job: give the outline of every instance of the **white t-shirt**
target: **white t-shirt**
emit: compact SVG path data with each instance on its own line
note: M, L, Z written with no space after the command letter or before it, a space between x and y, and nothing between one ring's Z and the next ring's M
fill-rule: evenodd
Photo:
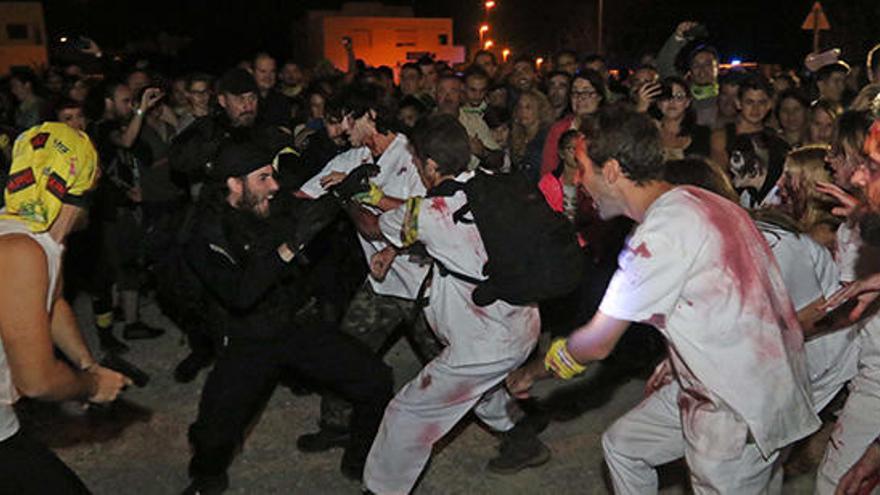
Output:
M649 208L642 223L636 228L619 260L620 267L612 279L599 310L616 319L647 322L655 326L668 340L671 363L683 391L679 401L686 440L698 451L740 455L731 449L743 447L748 431L765 456L815 431L821 423L813 410L800 326L772 253L747 213L735 204L705 190L684 185L662 195Z
M425 190L409 150L407 138L402 134L398 134L376 163L381 172L370 180L381 188L386 196L402 199L425 195ZM396 258L386 278L381 283L368 276L373 289L377 294L393 296L412 300L416 298L421 284L428 272L430 266L404 253ZM365 146L347 151L335 157L317 174L302 186L301 191L314 199L326 193L325 189L320 185L320 179L332 172L341 172L348 173L364 163L371 163L373 159L370 149ZM371 241L358 234L368 264L373 254L385 248L388 244L384 241Z
M785 284L796 310L800 310L822 297L828 298L841 287L839 270L828 250L805 234L798 235L767 223L759 222L758 227L770 246L778 264ZM857 373L859 351L858 326L854 325L843 329L822 335L805 343L805 348L815 410L819 412L828 404L839 389Z
M426 319L440 339L448 344L444 351L450 364L461 365L492 362L529 352L535 344L540 330L540 317L536 306L515 306L499 300L485 307L476 306L471 297L475 285L449 274L441 275L439 269L435 266L430 288L429 304L425 309ZM452 215L467 203L465 192L459 191L451 196L421 198L382 215L379 224L384 236L398 247L403 247L402 232L408 226L415 226L416 238L424 244L428 253L449 270L479 280L485 280L482 272L488 257L476 225L472 223L456 222ZM474 176L472 172L466 172L455 179L464 183ZM414 223L412 218L416 210Z

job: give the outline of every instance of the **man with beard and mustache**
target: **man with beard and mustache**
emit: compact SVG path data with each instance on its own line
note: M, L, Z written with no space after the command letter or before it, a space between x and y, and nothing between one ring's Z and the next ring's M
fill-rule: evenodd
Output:
M655 467L685 456L695 493L779 493L782 480L781 466L786 446L816 430L820 423L812 408L809 380L804 358L802 330L772 253L746 212L727 199L704 190L687 186L676 187L662 179L665 169L659 131L648 116L613 106L600 110L588 142L578 139L576 151L581 183L593 199L602 219L625 215L638 223L620 256L618 268L593 319L566 338L555 341L545 356L508 375L507 386L514 395L525 396L535 380L554 374L565 380L583 372L588 363L606 358L632 322L645 322L655 327L668 341L669 357L660 364L646 386L647 399L614 423L603 435L603 447L616 494L658 493L658 480Z
M205 383L197 416L188 433L194 450L189 469L193 482L184 493L221 493L229 485L226 471L245 433L272 392L282 372L292 370L334 390L353 403L351 431L342 460L342 473L353 479L360 479L364 461L392 391L391 372L376 356L346 336L316 328L296 326L293 317L301 305L302 277L297 264L302 249L323 227L304 211L297 222L272 215L272 199L279 188L273 173L274 148L254 140L241 143L228 143L221 149L197 211L192 236L185 249L186 260L203 285L207 296L206 318L217 342L218 358ZM322 208L326 204L315 202L314 208Z
M169 166L178 179L186 184L193 200L197 199L205 179L218 155L218 151L224 143L245 141L254 136L279 142L289 141L292 145L293 139L277 126L256 124L258 115L259 87L252 74L240 67L226 72L217 82L217 99L223 113L198 118L173 140L169 153ZM190 382L196 377L201 369L210 365L214 357L214 349L210 339L196 322L180 320L176 322L186 334L191 351L175 368L174 377L179 382Z
M828 299L825 309L833 309L850 300L854 301L853 309L845 308L851 321L863 321L864 327L860 334L859 373L850 383L850 393L838 419L817 474L816 494L843 493L872 493L868 478L880 476L880 445L876 442L880 432L880 315L870 309L880 293L880 275L875 268L874 273L853 282ZM859 234L851 236L859 240L856 249L848 250L856 255L853 265L861 267L864 247L880 247L880 120L876 120L867 128L869 114L862 112L847 112L840 119L837 140L843 150L843 163L849 163L849 182L861 191L862 201L827 186L822 189L836 197L858 222Z

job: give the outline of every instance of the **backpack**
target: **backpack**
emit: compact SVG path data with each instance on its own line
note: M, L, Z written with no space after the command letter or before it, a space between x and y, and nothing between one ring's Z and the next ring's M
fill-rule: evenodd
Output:
M487 306L499 299L514 305L527 305L566 295L576 289L580 283L584 266L584 255L578 244L574 226L560 213L553 211L538 188L522 174L492 174L477 170L473 178L459 187L466 193L468 203L452 215L456 222L470 222L464 217L469 211L478 229L489 259L483 268L484 281L451 272L438 263L441 276L445 272L477 285L471 299L479 306Z

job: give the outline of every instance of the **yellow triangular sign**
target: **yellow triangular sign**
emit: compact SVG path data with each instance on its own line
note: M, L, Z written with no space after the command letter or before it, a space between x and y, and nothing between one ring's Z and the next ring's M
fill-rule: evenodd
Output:
M830 30L830 25L821 4L817 0L812 7L810 12L802 25L802 30L812 30L816 29L821 30Z

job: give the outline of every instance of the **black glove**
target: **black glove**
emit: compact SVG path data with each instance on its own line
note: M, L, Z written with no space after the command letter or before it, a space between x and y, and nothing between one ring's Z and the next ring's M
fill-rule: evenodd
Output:
M329 192L340 201L347 201L356 194L369 191L369 178L379 174L380 168L376 165L372 163L364 163L353 170L338 184L330 188Z
M340 210L339 204L335 198L329 195L325 195L317 199L305 201L301 208L297 217L297 223L291 238L288 244L297 254L301 253L303 249L314 237L335 220Z

